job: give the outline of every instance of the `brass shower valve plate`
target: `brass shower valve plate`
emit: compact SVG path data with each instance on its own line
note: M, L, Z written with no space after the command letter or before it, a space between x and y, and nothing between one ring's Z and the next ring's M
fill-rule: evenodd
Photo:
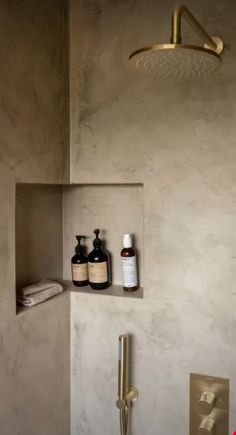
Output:
M220 435L228 435L229 417L229 380L210 376L195 374L190 374L190 428L189 435L205 435L209 434Z

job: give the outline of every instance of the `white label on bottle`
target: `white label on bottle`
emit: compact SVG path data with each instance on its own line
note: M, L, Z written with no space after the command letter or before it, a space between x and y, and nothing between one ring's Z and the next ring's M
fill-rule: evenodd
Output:
M137 286L137 271L136 256L131 256L133 257L121 257L122 265L123 287L133 287Z
M89 262L88 264L89 272L89 281L92 283L103 283L108 281L108 273L107 262L103 262L93 263Z
M84 264L72 264L72 280L75 281L84 281L88 280L88 268L87 263L82 263Z

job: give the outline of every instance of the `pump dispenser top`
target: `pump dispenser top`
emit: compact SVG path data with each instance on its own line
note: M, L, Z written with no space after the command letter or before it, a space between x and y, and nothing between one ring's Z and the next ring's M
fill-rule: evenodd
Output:
M95 248L97 248L102 247L103 243L101 239L99 237L100 230L99 229L95 229L94 232L95 236L96 236L93 242L94 249Z
M86 239L86 236L80 235L76 235L76 239L78 242L77 246L75 248L75 252L76 254L83 253L84 253L84 248L81 244L81 240L84 239Z

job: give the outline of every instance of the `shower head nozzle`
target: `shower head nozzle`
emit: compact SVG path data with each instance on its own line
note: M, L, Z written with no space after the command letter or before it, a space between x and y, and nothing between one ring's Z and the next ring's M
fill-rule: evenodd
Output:
M168 44L160 44L142 48L135 51L129 57L130 63L142 72L156 76L176 79L181 78L192 78L205 76L217 70L221 62L220 55L223 49L223 41L218 37L210 37L186 7L182 5L176 8L173 13L172 20L172 31L171 42ZM205 43L204 46L186 44L182 44L181 31L181 15L193 26L195 30L201 37Z

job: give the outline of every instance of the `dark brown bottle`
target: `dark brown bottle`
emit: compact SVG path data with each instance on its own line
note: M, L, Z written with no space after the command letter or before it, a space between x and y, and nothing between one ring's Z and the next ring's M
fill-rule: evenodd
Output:
M99 238L99 234L100 230L95 228L94 232L96 236L93 242L94 250L89 254L88 259L89 283L92 289L99 290L106 289L109 285L109 259L108 255L103 248L103 241Z
M123 285L123 289L128 292L130 292L134 291L138 289L137 270L136 253L132 246L132 239L130 234L125 234L123 240L123 248L121 252L122 274Z
M80 236L76 236L76 238L78 242L78 244L75 249L75 255L72 257L71 262L72 276L72 280L75 286L80 287L88 285L89 281L88 280L88 262L84 247L81 244L81 239L85 238L84 236L78 235Z

